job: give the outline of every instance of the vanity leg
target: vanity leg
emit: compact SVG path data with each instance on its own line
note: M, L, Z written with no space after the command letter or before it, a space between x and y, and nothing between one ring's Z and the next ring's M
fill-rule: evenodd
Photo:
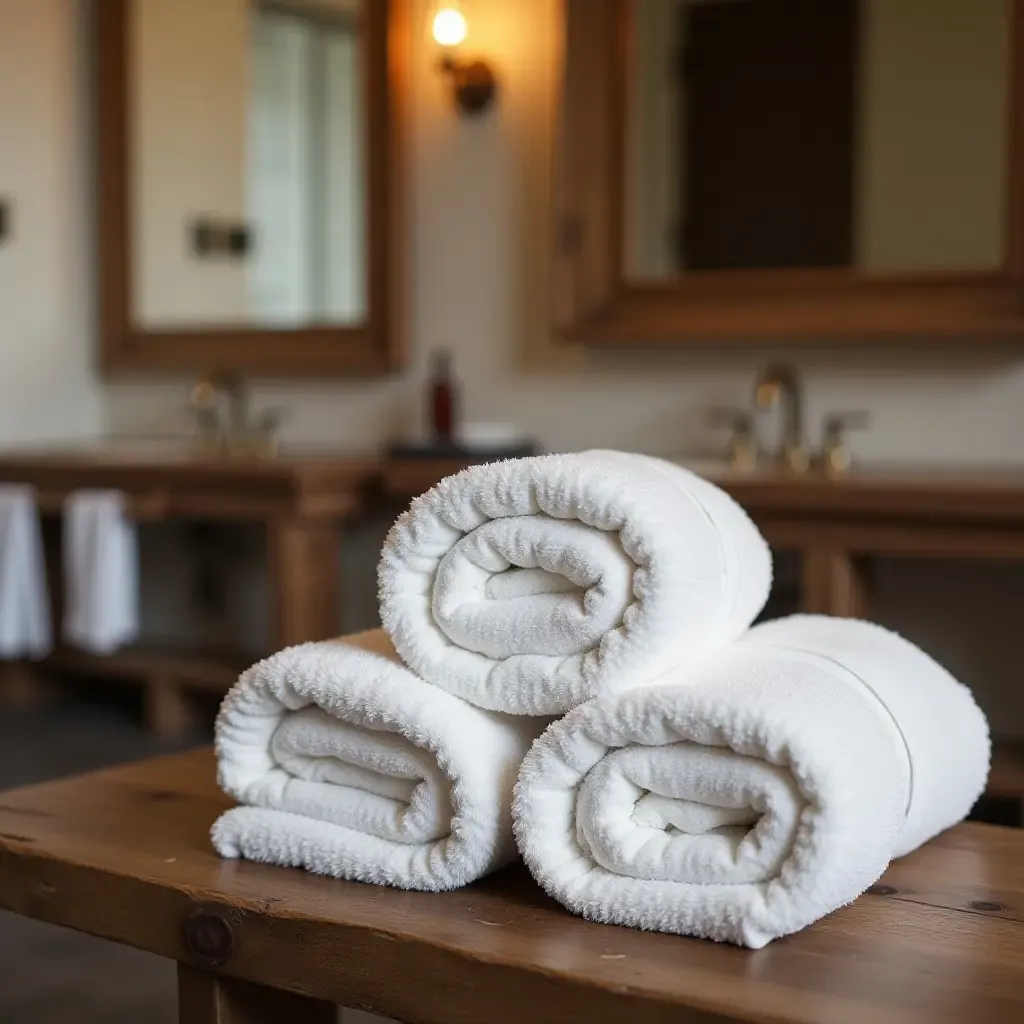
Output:
M47 680L43 678L41 670L30 662L20 660L0 663L0 707L23 710L36 708L47 702L50 692Z
M331 521L285 518L270 521L267 526L268 556L273 614L274 644L279 648L307 641L327 639L339 635L338 611L339 533L337 525Z
M827 547L812 547L803 551L801 610L806 613L865 619L870 616L870 608L867 560L844 550Z
M215 974L183 963L178 963L178 1018L181 1024L334 1024L337 1014L336 1007L323 1001Z
M187 734L198 725L191 705L177 682L171 676L157 675L146 680L144 686L144 704L143 715L146 728L152 735L163 738L177 738Z

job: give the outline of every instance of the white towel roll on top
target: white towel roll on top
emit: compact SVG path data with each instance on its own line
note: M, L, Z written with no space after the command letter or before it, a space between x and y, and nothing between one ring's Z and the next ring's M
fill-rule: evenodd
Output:
M739 506L717 487L686 470L654 458L601 451L520 459L469 468L417 498L392 528L382 552L379 577L382 622L402 659L426 680L482 707L520 714L557 715L594 696L641 685L684 663L691 663L740 635L764 607L771 584L771 556L762 536Z

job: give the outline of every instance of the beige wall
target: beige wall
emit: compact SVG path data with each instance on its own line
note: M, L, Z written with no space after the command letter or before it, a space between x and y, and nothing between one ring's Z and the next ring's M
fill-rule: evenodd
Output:
M245 320L247 303L245 262L218 257L197 259L188 242L187 227L200 214L228 221L245 220L246 133L249 89L249 0L147 0L132 5L130 70L133 239L135 245L133 315L139 323L151 327Z
M627 273L638 278L672 276L677 273L676 248L672 233L678 226L682 209L683 178L686 168L681 128L683 117L682 98L675 66L682 43L683 12L688 0L640 0L634 6L629 63L626 129L628 150L626 195L625 258Z
M872 270L907 269L993 269L1002 260L1007 123L1009 0L869 0L862 5L862 74L859 97L862 132L858 173L859 208L863 211L856 226L856 264Z
M96 431L100 417L98 386L91 371L93 337L89 239L86 225L89 188L84 150L86 102L80 88L83 56L77 45L81 27L71 0L26 3L22 0L0 0L0 194L11 207L11 235L0 243L0 446L55 439Z

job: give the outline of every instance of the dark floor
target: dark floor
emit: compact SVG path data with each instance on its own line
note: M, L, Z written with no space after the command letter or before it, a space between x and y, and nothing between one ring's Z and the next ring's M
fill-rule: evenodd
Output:
M177 1020L174 966L166 960L107 942L0 911L0 1022L7 1024L169 1024ZM110 703L98 706L77 702L63 702L49 710L28 712L0 709L0 790L176 750L202 741L202 736L185 743L159 742L145 734L132 707Z
M0 911L0 1024L175 1024L177 1017L174 965L166 960L119 945ZM0 707L0 790L87 771L106 766L178 750L209 741L202 734L182 743L160 742L144 733L137 710L116 695L98 703L95 693L88 702L65 699L47 710L28 712L11 711ZM347 1009L339 1018L346 1024L380 1023L384 1019Z

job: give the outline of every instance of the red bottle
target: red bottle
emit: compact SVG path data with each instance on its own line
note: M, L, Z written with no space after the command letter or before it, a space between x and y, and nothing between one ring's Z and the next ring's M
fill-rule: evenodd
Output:
M430 423L435 441L451 444L455 440L458 406L458 386L451 369L452 360L448 351L438 351L432 357L429 389Z

